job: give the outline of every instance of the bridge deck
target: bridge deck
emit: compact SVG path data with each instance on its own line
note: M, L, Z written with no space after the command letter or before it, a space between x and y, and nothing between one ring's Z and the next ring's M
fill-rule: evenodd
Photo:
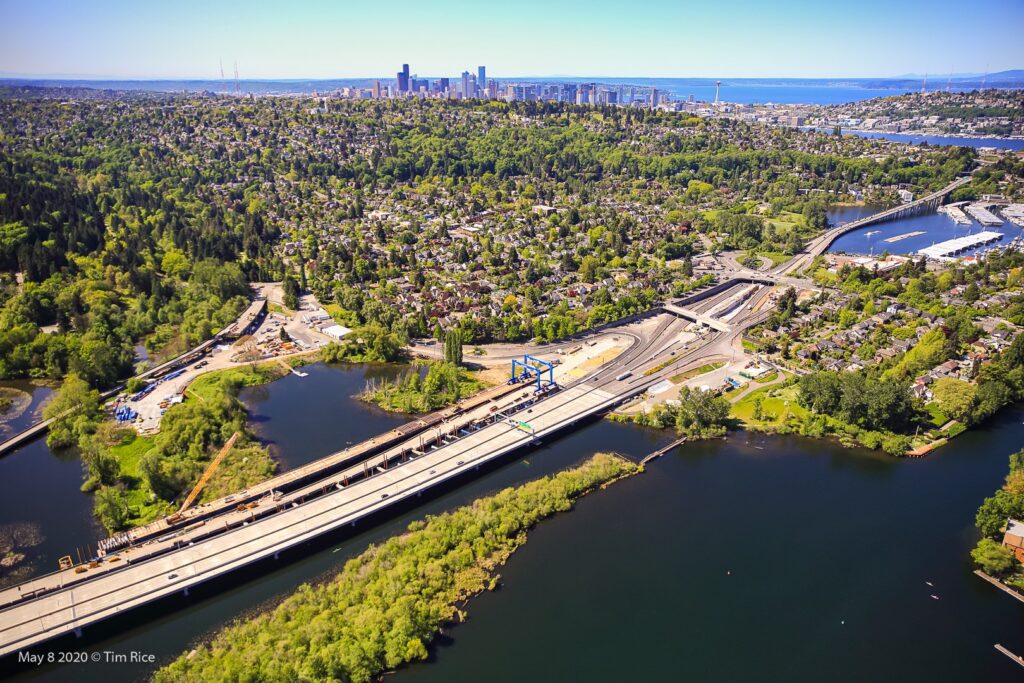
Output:
M620 400L615 393L581 383L536 404L532 413L518 417L533 426L533 434L501 421L362 481L339 489L216 536L67 588L59 588L29 601L18 603L0 611L0 656L37 644L198 584L355 521L399 501L419 493L529 443L535 438L555 432Z

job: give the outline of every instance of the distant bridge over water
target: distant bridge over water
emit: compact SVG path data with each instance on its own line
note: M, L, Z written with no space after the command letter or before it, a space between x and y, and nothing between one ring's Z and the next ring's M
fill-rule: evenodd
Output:
M835 240L847 233L875 224L929 212L937 209L954 190L970 182L970 175L958 179L939 190L911 202L882 211L832 228L810 242L802 254L772 271L777 274L784 274L803 269L830 247Z

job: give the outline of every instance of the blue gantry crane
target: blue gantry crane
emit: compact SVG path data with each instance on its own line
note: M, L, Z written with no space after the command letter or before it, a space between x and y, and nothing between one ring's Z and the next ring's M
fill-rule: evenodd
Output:
M516 359L512 359L512 376L510 382L515 383L522 381L532 376L535 377L536 385L538 391L542 390L542 380L546 374L547 387L555 384L553 376L554 364L525 354L522 361Z

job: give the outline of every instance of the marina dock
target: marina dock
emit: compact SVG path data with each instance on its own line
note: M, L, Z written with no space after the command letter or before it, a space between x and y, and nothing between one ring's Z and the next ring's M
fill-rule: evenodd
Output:
M1011 204L1002 208L1001 215L1010 222L1020 227L1024 227L1024 204L1018 204Z
M892 243L901 241L910 238L926 234L924 231L913 231L888 238L882 241L888 243Z
M991 231L983 231L978 233L942 242L917 251L916 253L937 260L951 260L962 253L981 246L999 241L1004 237L1003 233Z
M987 205L977 204L971 204L966 206L966 211L979 222L983 225L990 226L999 226L1003 224L1003 220L989 211Z
M971 220L963 211L960 204L951 204L939 208L938 211L947 215L959 225L971 225Z

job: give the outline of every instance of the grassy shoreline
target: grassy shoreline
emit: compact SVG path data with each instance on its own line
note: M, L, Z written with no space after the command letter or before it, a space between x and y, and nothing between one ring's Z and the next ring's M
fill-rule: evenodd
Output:
M755 389L731 405L730 415L742 429L753 432L778 435L795 434L816 438L824 438L848 448L867 448L871 450L879 450L897 457L922 455L963 431L963 427L954 424L943 431L940 427L945 420L939 420L932 429L914 438L901 434L883 431L874 431L846 423L829 415L817 414L800 405L798 388L790 382L780 384L768 384Z
M640 467L618 456L601 452L579 466L477 500L453 511L410 523L407 531L369 548L348 562L331 581L316 587L305 584L273 610L222 628L209 642L158 670L153 678L160 683L201 680L347 680L368 683L387 670L428 657L427 646L445 624L465 617L459 606L474 595L496 587L500 578L496 571L527 539L527 531L541 520L571 509L574 501L589 492L640 471Z

